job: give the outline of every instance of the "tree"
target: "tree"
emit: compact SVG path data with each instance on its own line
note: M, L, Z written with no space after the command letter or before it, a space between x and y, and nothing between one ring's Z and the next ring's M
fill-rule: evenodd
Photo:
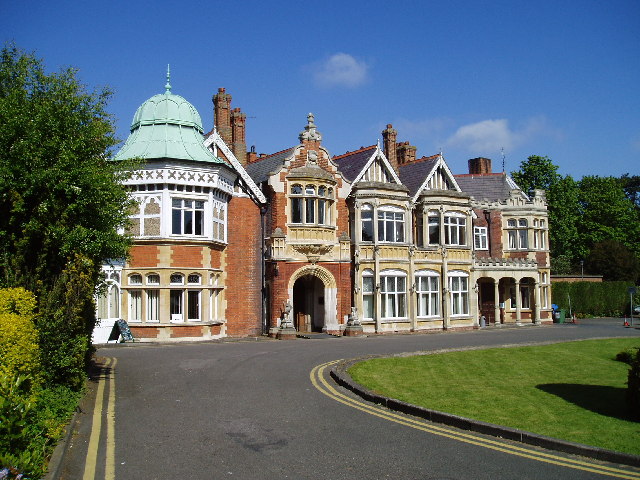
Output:
M606 240L614 240L624 245L632 251L635 255L640 257L640 212L626 195L618 178L611 177L585 176L579 183L580 214L578 218L578 227L582 235L586 248L590 250L599 242Z
M129 200L126 192L119 181L128 166L109 161L112 147L116 144L112 119L105 109L111 93L106 89L90 93L76 78L76 70L68 69L52 74L46 74L41 60L11 45L2 49L0 59L0 209L3 213L0 217L0 286L24 286L38 297L38 324L42 327L51 323L54 310L82 316L76 319L66 318L66 322L86 322L84 326L68 334L72 336L83 336L85 348L93 325L92 318L85 318L93 297L93 290L100 280L100 264L107 259L125 257L130 239L117 233L126 223ZM69 278L81 271L82 278L75 281L92 287L79 289L80 295L50 300L51 292L61 291L60 282ZM41 334L46 335L47 328L40 328Z
M563 274L570 273L577 260L586 253L580 244L577 226L578 206L579 208L577 185L571 176L562 177L557 172L558 168L548 156L531 155L521 163L519 171L514 171L511 175L514 180L523 191L529 192L535 189L545 189L548 206L550 247L552 269L554 273Z
M636 208L640 209L640 176L638 175L631 176L627 173L620 177L621 184L627 198L632 201Z
M588 273L602 275L605 280L625 280L635 282L640 275L640 262L630 249L618 241L610 239L607 239L595 244L592 248L585 262L585 268Z
M583 244L578 228L579 204L579 198L578 185L572 177L568 175L560 178L554 184L550 185L547 195L549 220L550 253L552 258L563 258L565 263L575 266L577 261L585 255L587 251ZM571 272L564 270L565 274Z
M551 160L546 156L531 155L527 159L521 163L519 171L512 172L511 176L521 189L526 193L534 189L541 189L547 191L561 178L557 172L558 166L554 165Z

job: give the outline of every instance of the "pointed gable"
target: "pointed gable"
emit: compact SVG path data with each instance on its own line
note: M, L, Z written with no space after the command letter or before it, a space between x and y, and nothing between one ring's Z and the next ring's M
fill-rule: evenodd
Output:
M364 147L356 151L347 153L333 158L341 173L353 184L360 182L370 182L394 184L394 186L401 185L400 179L394 170L386 157L378 145L372 145L374 146Z
M441 154L437 154L429 157L425 157L399 166L401 181L408 187L413 200L415 201L419 195L429 190L448 190L457 192L461 191L460 187Z

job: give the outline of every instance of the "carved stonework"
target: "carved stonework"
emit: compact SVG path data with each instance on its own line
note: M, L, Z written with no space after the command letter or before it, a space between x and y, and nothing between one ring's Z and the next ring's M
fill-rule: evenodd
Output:
M321 141L322 135L316 130L316 126L314 123L314 117L312 113L308 113L307 120L308 123L304 131L300 133L299 138L302 143L306 140L311 141Z
M333 245L321 244L298 244L296 245L292 245L293 249L299 253L306 256L309 262L313 264L317 263L321 256L326 254L332 250Z

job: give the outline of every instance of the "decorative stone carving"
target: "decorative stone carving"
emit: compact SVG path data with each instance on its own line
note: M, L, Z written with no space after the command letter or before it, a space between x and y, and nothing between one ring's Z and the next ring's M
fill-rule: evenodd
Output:
M310 263L316 264L321 256L326 254L333 249L333 245L323 244L294 244L292 246L294 250L301 254L305 255Z
M299 134L299 138L301 142L308 141L321 141L322 135L316 130L316 126L314 123L314 117L312 113L307 114L307 120L308 124L305 126L305 130Z

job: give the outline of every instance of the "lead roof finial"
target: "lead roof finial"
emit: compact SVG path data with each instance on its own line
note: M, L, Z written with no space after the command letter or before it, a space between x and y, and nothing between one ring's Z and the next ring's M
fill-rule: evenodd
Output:
M169 94L171 93L170 74L170 65L168 64L167 68L167 72L166 76L167 82L165 86L166 92L165 90L165 94Z

